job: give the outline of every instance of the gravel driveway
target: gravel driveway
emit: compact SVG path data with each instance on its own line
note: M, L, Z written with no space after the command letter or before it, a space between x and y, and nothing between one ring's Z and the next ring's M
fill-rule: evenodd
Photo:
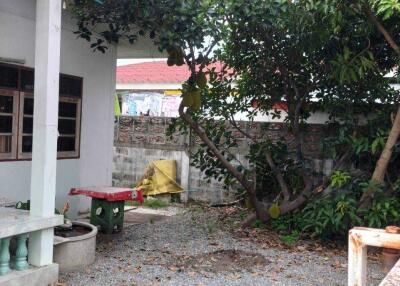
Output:
M220 286L231 285L282 285L286 286L315 285L327 286L332 285L347 285L347 257L322 252L298 251L289 251L277 248L263 248L252 242L241 239L236 239L229 233L222 231L212 217L204 213L198 213L188 211L153 223L126 226L123 233L112 237L112 239L99 236L95 264L79 272L64 274L60 275L60 282L70 285L98 286L103 285L174 285ZM369 267L369 285L377 285L382 277L375 262L370 262Z

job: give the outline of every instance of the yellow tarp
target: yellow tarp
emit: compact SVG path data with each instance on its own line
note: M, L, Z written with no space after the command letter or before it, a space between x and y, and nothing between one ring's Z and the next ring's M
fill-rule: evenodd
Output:
M176 95L180 95L182 94L181 90L165 90L164 93L164 95L168 95L172 96Z
M137 187L143 190L144 195L154 195L166 193L178 193L183 191L183 189L176 181L176 160L158 160L150 163L146 169L145 174L137 185Z

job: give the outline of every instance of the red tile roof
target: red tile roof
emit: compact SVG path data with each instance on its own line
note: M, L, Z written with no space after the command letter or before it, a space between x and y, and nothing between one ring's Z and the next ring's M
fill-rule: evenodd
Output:
M154 62L148 62L126 65L117 67L117 83L121 84L138 83L181 83L188 79L190 73L186 65L178 66L173 66L171 67L167 65L166 61L158 61ZM221 63L218 62L211 65L212 67L216 67L216 71L221 69Z

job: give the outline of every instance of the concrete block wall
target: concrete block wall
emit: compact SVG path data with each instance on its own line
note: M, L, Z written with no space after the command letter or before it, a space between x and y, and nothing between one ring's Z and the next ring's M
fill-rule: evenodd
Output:
M156 160L168 159L169 160L176 160L177 164L177 181L181 183L182 179L181 177L182 171L182 156L186 156L185 151L180 151L156 149L148 149L141 147L133 147L122 146L118 147L114 147L113 174L113 186L125 187L130 186L139 181L149 163Z
M165 135L166 130L172 119L163 117L128 117L123 116L116 120L114 136L113 186L121 186L125 187L133 185L142 177L147 166L151 161L163 159L171 159L177 161L177 180L187 192L181 197L184 201L188 199L214 203L222 203L234 200L235 190L231 188L224 188L224 184L213 179L208 183L205 176L199 169L190 165L189 151L194 149L201 142L194 136L177 134L173 134L172 139ZM329 175L332 168L332 161L323 158L320 143L323 136L323 125L311 125L305 136L303 144L304 152L308 157L313 159L313 167L315 171ZM240 125L247 133L256 138L269 138L273 141L283 137L287 140L289 148L293 148L293 141L282 123L248 122L241 121ZM243 154L247 152L250 142L240 132L233 130L235 135L239 142L239 146L235 152L242 163L247 164Z

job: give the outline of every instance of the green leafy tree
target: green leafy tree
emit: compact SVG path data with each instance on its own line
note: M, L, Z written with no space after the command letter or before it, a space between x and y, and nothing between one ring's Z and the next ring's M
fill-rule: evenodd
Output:
M191 75L182 87L183 99L179 108L180 120L174 125L185 133L189 127L203 143L195 152L193 163L208 175L229 184L238 183L247 194L256 212L247 222L253 221L257 217L263 221L296 210L322 189L328 188L330 181L322 179L316 184L310 162L303 152L304 136L307 126L307 119L315 109L324 110L332 116L328 126L334 131L325 143L335 160L335 170L345 170L356 157L361 161L371 149L375 154L382 145L382 132L371 142L370 138L373 133L360 130L360 118L366 118L376 112L376 117L367 120L370 127L382 120L387 123L397 95L389 86L389 81L383 76L397 64L397 51L373 19L381 16L385 22L393 21L393 30L397 29L396 12L391 13L381 1L372 3L353 1L323 1L209 0L197 1L193 0L145 1L136 0L106 1L101 5L88 0L76 0L72 9L77 19L79 30L75 33L91 42L91 48L106 52L107 44L127 41L133 44L141 37L150 37L161 51L168 52L168 65L188 65ZM251 121L257 114L283 117L286 126L289 143L285 140L274 141L267 138L256 138L243 129L233 116L239 112L245 112ZM237 142L233 132L238 132L249 139L251 143L249 154L245 154L249 164L244 164L234 152ZM283 114L272 107L283 101L287 103L287 113ZM218 60L225 64L220 70L214 69L212 63ZM378 113L384 106L390 112ZM387 130L385 124L380 124L383 130ZM388 149L385 145L382 154Z

